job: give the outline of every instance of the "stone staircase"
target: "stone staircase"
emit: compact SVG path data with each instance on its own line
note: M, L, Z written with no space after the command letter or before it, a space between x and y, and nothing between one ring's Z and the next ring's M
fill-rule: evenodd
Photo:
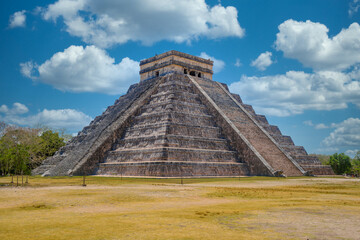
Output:
M242 103L240 96L236 96L237 99L241 104L257 121L270 135L286 153L292 157L304 170L312 174L319 175L335 175L331 167L326 165L322 165L318 158L315 156L308 155L304 147L295 145L291 137L283 135L277 126L271 125L268 122L265 116L256 114L254 110L251 105L247 105Z
M106 156L104 162L100 163L96 174L103 175L150 176L158 177L201 176L231 176L248 175L249 171L238 152L231 148L228 141L222 133L220 127L216 125L212 115L208 112L207 108L201 101L199 95L195 93L192 84L181 75L173 74L160 84L157 90L132 118L131 123L118 138Z
M229 92L226 86L217 82L195 77L189 77L199 91L203 95L204 99L208 99L208 105L214 109L212 113L218 115L218 119L226 119L225 123L221 126L223 130L228 126L232 127L230 132L237 132L238 139L232 139L233 142L240 146L239 150L243 155L250 167L251 174L258 175L260 165L265 166L269 175L276 175L283 172L286 176L300 176L306 173L303 168L293 159L290 156L271 136L269 132L281 135L280 131L276 126L272 126L268 124L265 116L260 115L256 115L251 106L243 104L239 96L235 96ZM262 122L265 124L258 124Z
M330 166L322 165L316 156L310 156L302 146L296 146L290 136L284 136L278 127L269 124L265 116L263 115L256 114L252 106L243 103L239 95L235 94L230 94L226 85L222 84L219 89L219 83L198 78L192 78L197 82L222 110L225 114L235 125L245 137L260 153L271 166L274 170L278 169L290 176L293 175L300 175L295 168L290 169L291 165L288 160L295 162L304 171L308 172L308 174L323 175L333 175L334 173ZM266 133L264 134L259 127L259 125ZM228 94L223 94L224 90L228 92Z

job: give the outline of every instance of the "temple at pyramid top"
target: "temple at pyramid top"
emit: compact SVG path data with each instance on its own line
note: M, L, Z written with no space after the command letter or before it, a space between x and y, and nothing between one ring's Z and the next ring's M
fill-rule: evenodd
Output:
M209 59L206 59L188 54L173 50L161 54L141 61L140 62L140 81L156 77L162 76L168 73L180 73L207 79L212 80L213 68L213 61Z

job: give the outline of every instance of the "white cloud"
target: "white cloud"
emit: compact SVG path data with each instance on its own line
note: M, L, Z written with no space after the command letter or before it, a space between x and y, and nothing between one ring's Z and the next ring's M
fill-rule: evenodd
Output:
M19 103L14 103L11 109L6 105L1 105L0 108L0 113L4 113L8 115L15 115L27 113L29 111L27 107L23 104Z
M360 63L360 27L358 23L354 22L347 29L343 29L336 36L329 38L328 33L329 29L324 25L320 23L315 23L308 20L305 22L300 22L290 19L279 25L279 31L275 44L277 50L283 51L285 57L291 58L300 61L305 67L310 67L316 71L325 70L335 71L344 70L356 64Z
M1 105L0 108L0 112L5 113L7 113L9 110L7 106L5 105Z
M336 129L332 132L331 132L329 136L325 138L322 142L323 145L329 147L356 147L360 146L360 119L358 118L349 118L338 124L334 125Z
M34 127L32 126L42 125L50 127L56 129L60 129L64 128L70 130L78 130L89 124L92 119L91 117L83 113L73 109L69 109L49 110L45 109L42 111L34 115L23 116L21 115L29 111L27 107L23 104L19 103L14 103L13 108L9 109L6 105L1 105L0 109L4 109L8 111L2 111L3 114L0 114L0 120L10 124Z
M39 66L35 63L31 61L27 61L29 62L21 63L20 64L20 70L23 75L29 78L34 78L34 77L36 74L36 70L38 67Z
M306 66L313 68L314 73L306 73L302 71L288 71L288 73L271 76L254 77L242 76L240 80L230 85L231 91L240 94L242 98L245 102L250 102L258 111L268 115L285 116L300 114L307 110L325 110L346 109L348 103L352 103L360 107L360 27L358 23L351 24L349 28L343 30L335 36L330 39L328 35L328 29L325 25L309 21L303 22L299 22L292 20L288 20L279 25L279 30L275 44L276 49L283 51L285 57L293 58L298 60ZM315 124L308 122L306 124L317 129L323 129L332 127L321 123ZM251 64L256 66L259 58Z
M214 73L217 73L221 71L225 66L225 62L221 60L217 59L214 57L208 55L204 52L203 51L200 55L201 58L208 59L212 60L214 62L213 65L213 69Z
M16 12L14 14L10 16L9 21L9 28L21 27L25 27L26 23L26 14L25 16L26 11L24 10Z
M89 124L92 119L91 117L83 113L73 109L68 109L50 110L44 109L44 110L35 115L27 117L23 119L18 119L21 125L29 124L33 125L39 124L51 127L57 129L61 128L70 129L80 129Z
M49 4L46 10L44 8L43 17L47 20L51 19L55 21L58 17L62 16L65 19L70 19L74 16L76 16L79 10L81 10L85 9L86 0L62 0L58 1L53 4Z
M229 87L232 92L240 94L244 102L248 102L252 104L257 111L265 114L279 116L286 116L300 114L307 110L330 110L347 108L347 103L353 103L360 107L360 83L359 79L354 79L355 73L346 73L324 71L310 74L299 71L290 71L283 75L279 75L259 77L255 77L242 76L240 81L232 83Z
M348 13L350 17L357 13L360 7L360 0L354 0L349 3L349 8Z
M120 94L125 92L131 84L138 82L139 66L139 62L124 57L120 62L116 64L114 59L109 56L105 51L94 46L88 46L84 48L81 46L71 46L62 52L58 52L39 66L31 62L21 63L21 71L24 76L32 78L35 81L39 81L51 85L57 89L64 91L79 92L97 92L109 94Z
M12 114L23 114L28 112L29 111L27 107L23 104L19 103L15 103L14 102L13 107L10 112Z
M267 51L265 53L261 53L256 60L255 60L251 62L251 66L253 66L260 70L261 71L263 71L273 63L273 61L271 59L272 53Z
M200 37L206 37L213 39L227 37L244 37L244 31L239 24L237 20L237 9L231 6L224 7L219 4L213 7L208 6L204 0L166 0L162 1L150 0L105 0L101 1L93 0L60 0L43 8L43 17L47 20L56 20L61 16L66 26L66 31L73 35L81 38L84 42L96 45L102 47L109 47L116 44L121 44L131 41L139 41L146 45L163 40L168 40L180 43L198 39Z
M236 59L236 61L234 65L237 67L241 67L242 65L241 61L239 60L241 59Z

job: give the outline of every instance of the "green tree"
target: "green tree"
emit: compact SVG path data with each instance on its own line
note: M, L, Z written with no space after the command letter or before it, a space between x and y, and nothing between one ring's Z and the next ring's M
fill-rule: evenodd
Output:
M21 174L29 172L29 168L31 157L32 152L30 150L32 145L36 145L38 136L38 131L33 129L23 128L11 126L7 126L3 132L0 141L0 169L2 175L15 174Z
M14 165L14 173L17 175L22 175L29 172L29 168L30 156L28 149L28 146L26 146L22 144L16 144L10 151L13 153L9 156L12 158Z
M339 174L350 173L351 168L351 164L350 157L346 155L343 153L337 154L339 153L336 153L330 156L330 158L329 163L335 173L335 174Z
M352 161L352 171L353 173L358 175L359 177L360 175L360 151L357 151L357 152L353 160Z
M58 151L61 147L65 145L64 139L60 137L58 132L55 132L51 130L46 130L48 131L43 132L39 138L39 144L36 146L32 146L35 148L32 150L36 151L36 159L33 159L32 164L32 169L40 165L44 159L54 155L56 151Z
M12 150L11 152L11 147L2 137L0 140L0 171L1 175L6 175L10 174L12 169L13 169L13 165L14 163L12 157L11 159Z
M28 128L12 126L0 125L5 127L0 131L0 175L17 174L28 174L33 169L40 165L44 159L53 155L61 147L65 145L64 139L60 137L58 132L43 127L42 129L36 128Z

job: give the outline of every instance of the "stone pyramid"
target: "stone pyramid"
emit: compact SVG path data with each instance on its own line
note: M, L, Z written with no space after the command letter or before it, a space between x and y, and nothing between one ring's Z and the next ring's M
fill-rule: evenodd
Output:
M323 166L316 157L309 156L303 147L295 146L290 137L282 135L278 127L269 125L265 116L256 114L250 105L243 104L239 95L231 94L226 85L212 80L212 61L175 51L170 51L140 62L140 83L131 86L126 95L122 96L100 116L96 118L65 146L58 151L53 157L46 159L42 165L33 171L33 174L49 175L53 176L93 174L99 175L148 176L158 177L203 176L224 176L257 175L272 176L283 175L290 176L334 174L329 166Z

